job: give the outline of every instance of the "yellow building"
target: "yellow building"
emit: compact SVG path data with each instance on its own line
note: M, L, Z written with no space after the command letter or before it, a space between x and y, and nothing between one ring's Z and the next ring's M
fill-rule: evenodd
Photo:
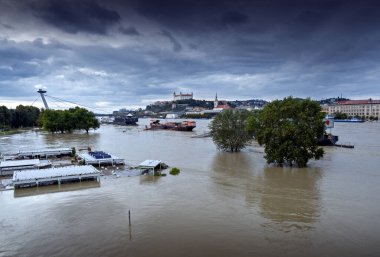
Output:
M325 106L323 106L323 108L329 115L333 115L337 113L343 113L349 116L356 117L354 116L364 117L367 119L370 117L376 117L380 120L380 100L375 100L369 99L367 100L355 100L341 101L331 105Z

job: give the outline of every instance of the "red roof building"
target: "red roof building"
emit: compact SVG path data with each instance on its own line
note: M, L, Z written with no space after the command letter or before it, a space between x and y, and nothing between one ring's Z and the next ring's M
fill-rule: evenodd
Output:
M222 100L218 100L217 95L218 94L216 94L214 102L214 109L217 110L224 110L233 109L232 107L228 105L227 101Z
M367 119L371 117L375 118L380 119L380 100L367 99L365 100L354 100L342 101L338 102L335 104L324 107L324 111L325 109L329 115L333 115L337 113L343 113L349 115L347 116L355 117L355 116L359 117L363 117Z

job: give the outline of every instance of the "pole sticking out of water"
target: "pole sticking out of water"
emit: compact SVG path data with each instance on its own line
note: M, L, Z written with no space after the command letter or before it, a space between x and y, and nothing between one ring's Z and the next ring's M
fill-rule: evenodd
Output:
M131 226L131 221L130 210L128 211L129 221L129 237L130 241L132 241L132 237Z

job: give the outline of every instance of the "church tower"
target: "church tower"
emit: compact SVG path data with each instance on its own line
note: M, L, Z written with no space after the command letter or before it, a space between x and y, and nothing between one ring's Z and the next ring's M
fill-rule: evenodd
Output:
M215 97L214 104L214 108L217 108L218 104L219 105L217 96L217 92Z

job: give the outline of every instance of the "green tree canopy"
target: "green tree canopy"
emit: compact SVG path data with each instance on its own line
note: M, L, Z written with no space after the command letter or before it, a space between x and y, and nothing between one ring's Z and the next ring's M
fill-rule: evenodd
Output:
M248 132L247 127L247 119L251 115L248 111L240 110L242 111L232 110L226 110L216 115L212 121L209 126L212 138L214 142L220 150L235 152L233 151L238 151L245 147L250 140L252 139L252 135Z
M77 129L84 130L88 133L89 130L99 128L100 125L98 120L93 113L83 108L75 107L77 108L71 109L68 110L73 114L73 121L75 121L74 127Z
M0 128L3 128L10 127L11 121L11 113L9 109L5 106L0 106Z
M44 129L48 130L53 133L58 132L64 133L65 132L71 132L74 130L84 130L88 133L90 129L94 129L99 128L100 125L94 114L83 108L75 107L77 108L71 108L68 110L45 110L42 114L41 120L41 124Z
M0 106L0 126L3 127L10 127L14 128L27 127L32 127L38 125L38 120L40 112L41 111L37 107L29 106L18 105L15 109L8 109L8 108L4 106Z
M257 140L260 145L265 145L265 157L268 163L275 163L279 165L286 163L291 165L296 164L300 167L306 166L308 161L313 158L318 159L322 157L324 153L323 149L318 146L318 140L323 135L325 127L323 119L324 115L318 102L307 99L305 100L289 97L282 100L277 100L267 105L261 113L256 117L250 118L248 127L254 134Z

